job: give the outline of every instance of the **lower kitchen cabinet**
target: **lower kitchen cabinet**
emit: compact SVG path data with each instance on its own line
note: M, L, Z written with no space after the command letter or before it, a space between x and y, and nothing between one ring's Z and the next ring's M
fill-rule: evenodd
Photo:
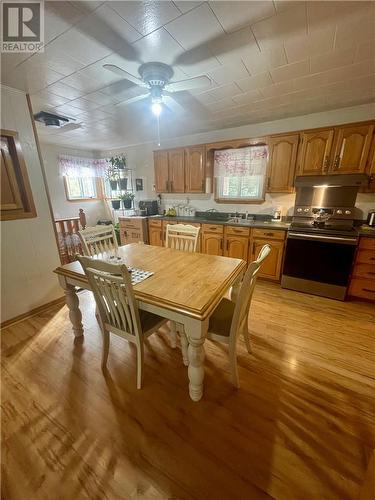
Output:
M148 243L147 219L142 217L119 217L119 224L121 245L124 245L132 243Z
M211 233L202 233L202 253L213 255L218 255L223 256L223 235Z
M155 220L149 219L148 222L149 239L149 243L150 245L159 246L163 246L163 239L162 220Z
M375 301L375 238L371 238L361 237L352 274L352 278L350 284L348 294L350 296L357 297L373 301Z
M269 280L280 281L282 267L284 247L284 240L277 240L253 238L251 244L249 251L249 260L250 262L256 259L262 247L267 244L271 246L271 252L263 263L258 276Z
M250 232L249 228L240 227L226 226L224 230L225 237L224 240L224 256L235 258L239 258L246 261L248 256L249 238Z

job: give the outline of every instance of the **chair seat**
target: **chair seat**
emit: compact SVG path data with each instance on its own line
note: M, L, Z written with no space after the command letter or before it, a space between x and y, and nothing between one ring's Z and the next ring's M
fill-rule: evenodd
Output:
M156 330L163 324L167 322L167 319L152 313L143 310L139 310L140 321L142 330L144 336L147 336L151 334Z
M225 298L223 298L220 302L215 310L211 316L209 321L208 336L211 332L214 334L229 338L232 320L234 312L235 307L235 303Z

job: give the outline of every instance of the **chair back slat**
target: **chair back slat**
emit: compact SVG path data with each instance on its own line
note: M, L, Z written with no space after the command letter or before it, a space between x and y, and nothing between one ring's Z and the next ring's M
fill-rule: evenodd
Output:
M166 247L186 252L196 252L197 250L198 239L200 228L191 225L177 224L168 224L166 234Z
M265 259L269 254L271 250L270 246L266 244L262 248L256 260L250 263L243 279L236 303L233 315L230 334L230 342L236 342L238 336L241 332L243 328L247 327L248 316L252 297L254 290L258 274L262 264Z
M138 306L134 294L133 288L131 282L130 274L125 265L119 265L111 264L95 258L84 256L78 256L78 259L82 266L87 277L98 307L100 318L103 326L108 330L115 328L117 333L127 338L141 335L141 330Z
M100 226L90 227L82 230L78 233L81 240L84 253L87 256L93 256L113 251L117 251L118 247L117 240L113 225L98 225Z

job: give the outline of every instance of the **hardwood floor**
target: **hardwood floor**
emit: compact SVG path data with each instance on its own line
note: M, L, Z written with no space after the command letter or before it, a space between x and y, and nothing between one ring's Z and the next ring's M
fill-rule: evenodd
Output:
M167 329L151 338L145 350L144 389L136 390L135 348L113 335L106 378L100 370L101 340L90 292L80 293L85 331L84 341L74 340L66 307L58 306L2 331L2 498L8 500L41 499L253 499L273 497L279 499L356 499L366 474L367 460L375 446L375 305L358 302L345 303L280 289L278 285L258 282L251 309L250 322L253 355L249 355L241 339L238 358L241 389L237 390L231 385L226 347L206 341L205 394L198 404L190 400L187 388L188 380L179 349L171 350Z

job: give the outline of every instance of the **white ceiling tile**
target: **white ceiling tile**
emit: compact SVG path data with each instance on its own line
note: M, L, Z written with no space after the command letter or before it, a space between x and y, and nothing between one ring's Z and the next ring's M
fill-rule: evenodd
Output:
M68 99L75 99L81 96L82 92L65 84L60 81L61 82L58 82L48 86L47 91L57 95L58 96L64 97Z
M102 106L98 103L94 101L88 100L84 98L79 98L69 102L69 105L82 111L88 111L96 109Z
M46 90L44 90L34 95L31 97L36 97L36 98L52 107L54 107L65 104L65 103L69 102L69 99L64 97L58 96Z
M335 28L333 25L332 27L324 28L320 30L317 30L307 35L291 37L290 39L285 41L285 48L288 62L296 62L304 59L308 57L327 52L333 49L335 36Z
M56 113L69 117L69 116L73 117L77 117L82 111L77 108L70 106L68 105L70 104L63 104L65 105L58 106L54 108L56 112Z
M202 4L201 6L183 15L166 25L165 27L168 31L184 48L188 50L210 41L224 33L224 31L211 10L206 4Z
M102 92L97 91L87 94L84 95L84 99L97 103L101 106L109 105L110 104L114 104L112 103L117 101L112 98L112 97Z
M253 34L250 27L246 27L229 34L223 34L207 44L210 50L222 64L230 64L241 59L242 57L247 55L253 48L259 52L259 49L257 45Z
M144 2L136 1L116 1L108 2L108 5L119 14L124 19L130 23L135 29L143 35L146 35L152 32L181 15L181 13L173 3L168 1L153 1L149 0Z
M173 64L176 58L183 52L182 48L164 28L161 28L148 35L134 43L133 45L139 53L141 62L159 61L167 64Z
M61 82L85 93L89 93L90 92L98 89L101 85L94 79L87 77L80 72L78 72L73 74L62 79Z
M261 88L272 84L273 82L269 73L268 72L264 72L247 78L236 81L239 88L244 92Z
M309 73L310 68L309 59L281 66L270 71L272 78L274 82L280 82L293 79L299 77L306 75Z
M182 13L185 13L197 7L203 3L202 1L194 1L183 0L179 1L174 1L174 3L177 7Z
M84 67L84 64L76 60L65 52L60 52L53 49L51 45L47 45L43 53L35 54L24 63L21 65L25 68L29 66L35 70L38 66L42 72L45 69L51 69L65 76L67 76L79 70Z
M234 96L232 95L237 95L240 91L239 87L234 83L229 83L231 84L224 85L211 90L209 92L214 98L216 100L225 99L223 98Z
M288 10L292 8L296 8L297 6L302 4L302 5L306 3L305 1L293 0L274 0L274 4L277 12L282 12Z
M111 115L103 110L104 109L93 109L95 110L91 110L83 112L78 115L78 118L86 121L95 120L99 120L108 119Z
M287 81L280 83L276 83L274 84L260 89L261 94L266 98L270 97L274 97L293 92L294 88L294 84L293 81Z
M70 2L77 8L85 12L91 12L97 9L102 5L103 5L104 1L86 0L88 1L82 0L77 0Z
M205 74L214 69L221 66L221 65L217 58L213 56L211 52L208 47L202 46L181 54L181 55L177 57L175 64L187 75L192 77L195 76Z
M14 70L6 76L6 83L10 86L24 90L32 94L36 93L45 88L49 85L60 80L64 76L48 68L44 68L38 71L37 67L28 66L24 69L21 64Z
M45 43L47 43L66 31L74 24L84 17L84 13L79 9L76 8L71 2L65 1L44 1L44 33Z
M237 95L233 97L233 101L234 101L238 104L244 104L253 102L261 99L264 97L260 94L259 90L250 90L250 91L240 94Z
M335 41L335 48L337 49L350 47L354 44L368 42L366 41L373 40L375 44L375 13L374 2L372 2L372 8L368 8L365 10L360 10L360 7L356 15L352 15L342 20L338 19ZM362 2L354 2L360 6Z
M260 20L273 16L276 12L274 5L272 1L212 1L208 3L226 32L234 31L246 25L250 25Z
M221 85L245 78L249 76L248 72L242 61L229 65L222 66L210 72L208 76L212 78L218 85Z
M231 98L227 97L218 101L215 101L211 103L207 103L206 106L211 111L217 111L229 108L234 106L235 104Z
M375 46L374 41L369 41L371 42L366 42L359 44L355 58L355 62L359 62L363 60L375 58Z
M352 46L352 48L339 51L333 51L323 54L315 56L310 59L310 73L316 73L343 66L353 63L356 52L356 48Z
M283 41L291 37L301 36L307 34L306 10L303 4L292 9L279 13L274 16L258 22L251 26L255 37L261 49L270 49L278 45Z
M270 50L264 50L260 51L258 47L254 47L244 55L242 59L250 74L253 75L266 72L273 68L279 67L287 64L286 54L285 53L284 47L282 44L276 47L275 47Z

